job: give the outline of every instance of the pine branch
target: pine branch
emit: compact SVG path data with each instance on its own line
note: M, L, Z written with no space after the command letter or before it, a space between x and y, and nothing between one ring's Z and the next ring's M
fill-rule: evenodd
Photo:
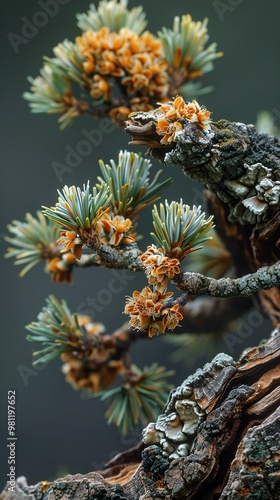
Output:
M195 181L202 183L215 193L221 201L227 205L228 220L232 223L238 223L242 225L253 225L259 222L267 220L275 214L279 208L280 202L280 183L279 176L280 146L277 139L258 132L253 126L221 120L217 122L211 121L209 112L195 101L186 103L179 95L175 100L169 102L152 111L133 114L127 123L126 131L132 136L132 144L146 145L151 156L159 158L161 162L170 167L178 166L182 168L185 175Z
M270 316L273 321L280 322L280 293L278 276L280 216L280 145L277 138L260 133L251 125L220 120L216 122L211 121L209 112L195 101L187 103L179 96L172 101L163 104L158 108L149 112L141 112L133 114L127 123L126 131L132 136L132 144L147 145L148 154L156 158L169 167L179 166L187 177L205 185L211 196L209 212L213 214L217 230L232 258L235 276L242 276L263 267L272 266L272 276L264 270L238 281L210 281L203 277L189 275L184 287L181 282L181 289L185 290L190 286L190 293L193 297L204 294L220 297L235 296L249 296L258 291L258 300L266 315Z
M164 100L181 92L189 98L213 90L209 86L203 88L201 82L195 81L213 69L213 64L216 59L222 56L222 52L216 52L216 43L208 44L207 18L202 22L193 21L190 15L175 17L172 29L164 28L156 35L144 30L147 23L142 7L127 8L127 0L99 1L98 7L91 5L87 13L78 14L78 26L82 31L73 43L66 39L53 49L54 57L45 57L43 67L36 78L28 77L31 84L30 92L24 92L24 98L29 101L31 110L35 113L59 113L61 128L70 125L76 117L86 113L96 117L108 117L121 127L130 113L154 108L159 100Z
M84 253L79 261L76 261L75 264L78 268L99 267L102 261L103 265L106 265L106 268L123 269L128 269L134 271L143 271L143 265L140 260L141 251L136 243L119 248L115 248L111 246L102 243L99 247L95 249L93 253Z
M249 274L236 279L226 278L216 279L204 276L199 273L189 273L187 272L175 277L173 281L176 282L176 287L188 293L182 296L181 305L189 300L192 300L196 297L203 295L219 298L242 297L249 297L261 290L266 290L276 286L280 285L280 262L277 262L276 264L258 269L255 273ZM172 304L179 303L180 299L178 299L169 303L169 307Z

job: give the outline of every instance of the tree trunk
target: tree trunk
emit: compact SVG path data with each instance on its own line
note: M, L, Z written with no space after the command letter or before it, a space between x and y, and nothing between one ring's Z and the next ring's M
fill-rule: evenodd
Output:
M143 432L143 443L134 449L119 455L109 463L106 470L85 474L69 475L49 483L44 481L29 487L24 477L18 478L15 492L8 490L8 484L0 496L1 500L27 499L56 500L60 499L91 500L99 499L112 500L188 499L205 500L219 499L226 500L249 499L264 500L280 498L280 390L279 386L280 374L280 333L275 329L270 340L246 352L236 364L228 355L220 354L204 367L188 378L176 389L172 391L164 411L155 424L151 423Z

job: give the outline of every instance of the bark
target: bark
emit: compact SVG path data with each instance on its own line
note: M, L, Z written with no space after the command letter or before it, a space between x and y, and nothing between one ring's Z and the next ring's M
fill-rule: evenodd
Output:
M209 211L214 217L216 228L231 255L237 278L245 274L255 272L262 267L274 265L280 258L280 241L279 237L280 221L280 145L277 139L258 132L252 125L221 120L217 122L211 122L204 128L198 123L176 114L175 125L180 124L179 131L173 134L171 143L165 144L158 124L164 115L160 108L146 113L140 112L130 117L125 130L132 136L131 144L147 146L149 155L159 159L162 163L171 168L179 166L187 177L202 184L207 188ZM278 285L268 290L261 290L257 295L263 309L273 321L280 322L280 289ZM174 120L168 117L169 122Z
M248 351L236 362L226 354L219 354L209 363L189 377L176 389L171 392L163 413L143 430L143 442L135 449L117 456L104 471L65 476L50 483L44 481L29 487L25 478L18 478L15 492L9 491L7 486L1 495L0 500L12 500L18 498L33 500L83 499L88 500L181 500L236 500L246 498L250 500L280 499L280 413L279 409L280 395L279 383L280 379L280 330L276 329L268 341ZM158 114L153 112L135 114L127 128L133 139L132 144L146 144L150 154L170 166L179 165L186 175L206 186L210 212L215 214L216 226L231 256L235 270L235 279L212 280L197 274L185 273L182 288L195 296L199 296L198 290L202 287L204 295L214 290L214 298L200 297L187 314L200 331L198 310L206 303L210 309L204 307L204 318L209 316L211 325L211 307L217 303L217 296L242 295L244 287L253 293L261 289L258 296L264 311L279 325L280 307L279 277L280 241L279 237L280 219L280 145L276 140L257 132L254 127L222 120L202 129L193 121L183 120L183 128L168 146L162 145L156 126ZM107 266L137 270L139 266L139 253L135 245L127 255L118 255L102 248ZM95 265L95 260L82 261L82 266Z
M79 474L57 479L51 484L44 481L29 487L25 478L18 478L15 494L5 488L0 496L0 500L12 500L19 498L26 500L56 500L60 499L107 500L193 499L200 500L236 500L245 498L264 500L280 498L280 412L279 408L280 396L279 382L280 378L280 332L276 329L267 342L246 352L237 363L227 355L219 354L209 363L189 377L176 389L171 392L163 414L158 417L157 422L149 424L143 433L143 444L128 452L119 455L109 463L106 470L83 475Z
M187 272L173 280L179 289L187 291L188 295L194 298L200 295L207 295L220 298L237 297L249 297L259 290L266 290L280 284L280 261L271 266L265 267L259 269L254 273L236 279L226 278L216 279L204 276L198 273Z

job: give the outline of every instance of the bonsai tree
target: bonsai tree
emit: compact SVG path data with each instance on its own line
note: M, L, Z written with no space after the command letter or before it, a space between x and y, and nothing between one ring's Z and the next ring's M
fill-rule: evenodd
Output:
M280 492L275 441L279 428L279 375L276 362L279 357L280 277L279 250L280 148L277 138L261 133L253 126L224 119L213 121L209 110L199 103L209 88L202 87L202 76L213 69L214 61L221 56L214 43L208 44L207 20L195 22L189 14L174 18L173 27L164 28L156 35L146 31L147 22L142 7L128 8L126 0L102 0L98 6L91 5L88 12L77 16L80 34L74 42L66 40L54 48L54 57L46 58L39 77L30 78L31 90L24 94L34 112L58 113L61 128L65 128L81 115L88 114L124 129L124 149L108 163L101 159L94 177L80 187L65 185L51 207L45 206L35 214L27 214L24 221L12 221L9 227L7 256L22 264L21 277L42 262L54 283L73 282L76 273L98 273L100 267L118 272L127 271L144 275L145 286L124 298L124 322L108 333L103 316L94 321L88 314L72 313L65 300L50 295L36 321L29 323L27 340L38 343L33 353L35 365L49 362L59 355L66 381L89 398L98 398L108 406L105 416L109 424L116 424L124 435L141 425L144 431L139 445L115 457L104 470L29 486L21 479L7 485L7 498L25 497L58 498L64 497L128 499L135 498L244 498L278 498ZM129 351L136 341L165 335L185 353L189 350L185 334L220 335L236 317L252 308L256 303L271 320L273 331L271 337L236 360L222 353L171 391L170 372L156 362L140 368ZM172 170L179 166L185 176L203 185L208 213L184 199L159 201L163 191L172 181ZM152 231L149 246L142 246L137 222L146 206L151 206ZM168 166L171 177L160 181L159 163ZM67 167L57 165L57 175L61 177ZM152 165L156 166L156 173L152 176Z

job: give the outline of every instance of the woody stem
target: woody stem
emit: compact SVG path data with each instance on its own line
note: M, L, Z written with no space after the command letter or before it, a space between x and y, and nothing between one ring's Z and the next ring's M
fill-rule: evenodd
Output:
M188 297L192 299L198 296L205 295L221 298L238 297L248 297L260 290L269 289L280 284L280 262L273 264L275 265L260 268L254 273L243 276L235 279L227 278L216 279L208 277L198 273L183 273L173 280L175 282L178 289L183 290L188 293Z

